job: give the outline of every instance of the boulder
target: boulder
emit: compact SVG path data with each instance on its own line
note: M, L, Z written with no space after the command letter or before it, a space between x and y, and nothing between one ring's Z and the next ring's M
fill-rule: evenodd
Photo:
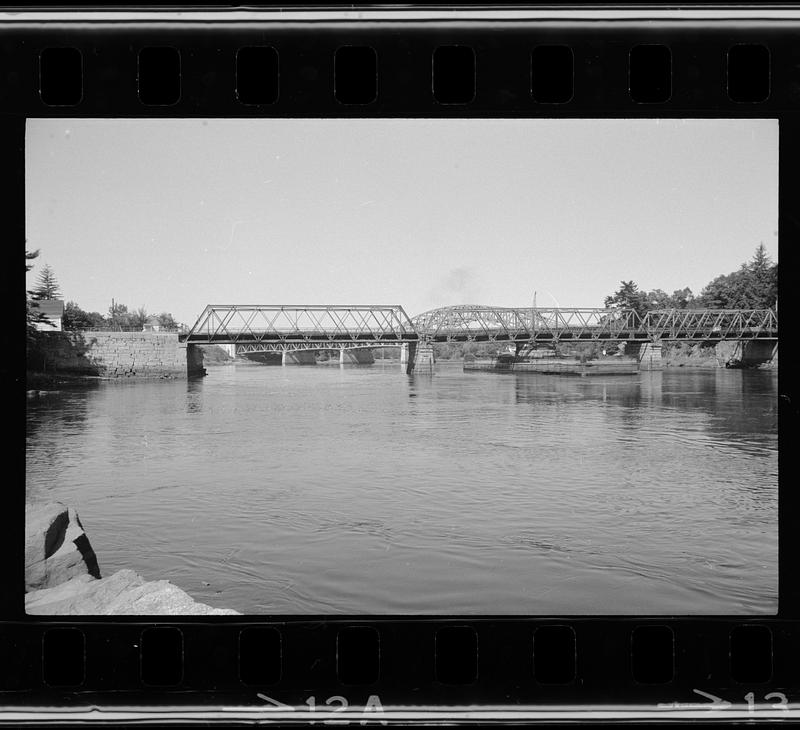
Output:
M26 505L25 582L27 591L55 586L76 576L87 575L97 579L101 577L96 556L75 510L59 502L33 503Z
M146 581L133 570L123 569L106 578L98 579L88 574L79 575L55 587L32 591L25 596L25 609L27 614L40 615L240 615L236 610L216 608L197 602L186 593L166 580Z

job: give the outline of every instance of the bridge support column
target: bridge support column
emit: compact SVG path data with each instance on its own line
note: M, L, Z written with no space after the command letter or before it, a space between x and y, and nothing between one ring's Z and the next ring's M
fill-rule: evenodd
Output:
M345 348L343 347L339 349L339 363L342 367L345 363Z
M287 364L287 349L284 348L281 353L281 366L286 366Z
M641 344L638 356L640 370L657 370L663 368L662 351L662 346L661 342L645 342Z
M401 365L407 365L409 358L409 343L405 343L401 345L400 352L400 361Z
M417 342L408 342L408 350L407 361L405 364L405 370L406 374L412 374L414 370L417 346Z
M194 377L201 377L206 375L206 371L203 365L203 354L200 347L189 343L186 348L187 362L187 376L191 378Z
M432 373L434 369L434 361L433 344L430 342L421 341L419 342L413 342L409 343L409 360L407 366L406 372L410 373L417 371Z

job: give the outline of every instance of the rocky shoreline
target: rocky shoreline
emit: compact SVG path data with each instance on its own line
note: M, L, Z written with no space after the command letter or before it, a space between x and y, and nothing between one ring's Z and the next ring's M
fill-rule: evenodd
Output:
M102 576L97 558L75 510L58 501L26 504L25 583L25 612L30 615L239 615L238 611L210 606L196 601L184 591L166 580L148 581L133 570L123 569L107 577Z

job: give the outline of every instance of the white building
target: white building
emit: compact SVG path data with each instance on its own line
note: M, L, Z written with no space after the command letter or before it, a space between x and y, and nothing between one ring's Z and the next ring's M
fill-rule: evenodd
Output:
M62 320L64 312L64 300L43 300L36 300L37 307L35 307L34 311L45 316L48 320L35 323L36 329L40 331L62 331Z

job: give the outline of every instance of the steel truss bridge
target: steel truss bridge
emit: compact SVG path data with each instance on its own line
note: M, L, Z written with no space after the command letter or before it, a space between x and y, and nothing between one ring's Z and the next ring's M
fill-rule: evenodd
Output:
M356 349L399 346L418 341L419 337L410 319L400 305L208 305L188 333L179 338L190 344L235 344L237 353L280 352L288 350Z
M778 339L777 313L773 310L686 310L677 309L648 311L643 317L631 309L546 308L507 308L470 305L459 305L431 310L413 318L412 322L420 336L435 342L455 342L516 341L538 343L555 343L563 341L586 341L731 340Z
M773 310L736 310L692 309L652 310L641 316L631 309L543 308L510 308L473 305L449 306L428 311L411 319L400 305L208 305L189 332L179 338L190 344L235 344L238 352L370 348L400 346L420 342L510 342L552 344L571 341L635 341L778 340L777 312Z

